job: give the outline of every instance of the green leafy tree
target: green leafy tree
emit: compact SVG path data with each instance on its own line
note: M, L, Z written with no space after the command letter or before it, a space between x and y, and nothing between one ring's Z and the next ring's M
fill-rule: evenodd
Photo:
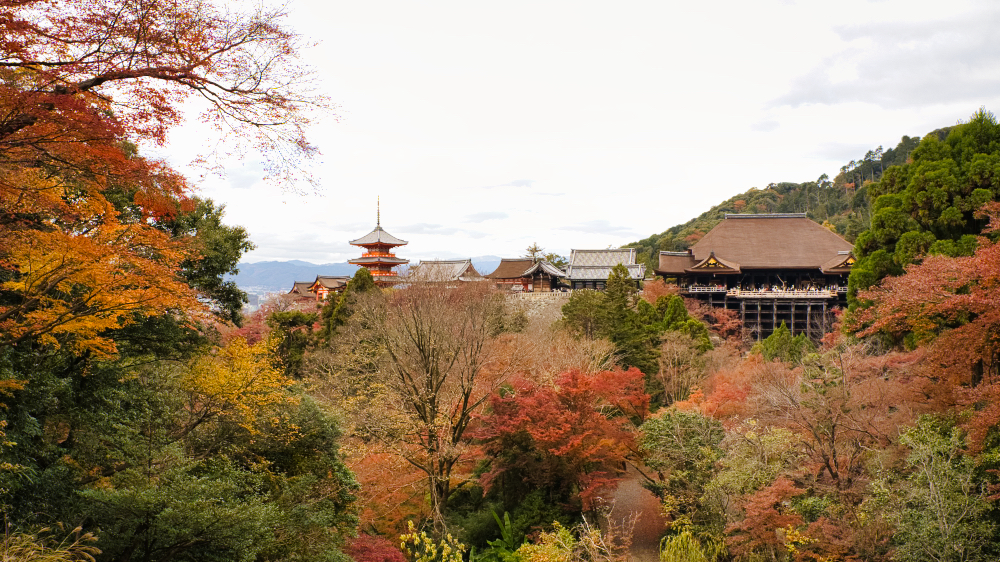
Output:
M754 346L754 350L762 354L765 359L769 361L778 359L793 364L800 364L807 354L816 350L815 346L804 333L793 337L790 330L783 321L779 328L761 342Z
M193 211L179 214L164 222L162 227L170 230L173 238L194 237L193 243L196 253L182 262L182 277L205 298L213 302L218 316L237 325L242 322L242 306L248 301L246 293L240 290L234 281L224 279L225 275L238 273L237 265L242 255L256 247L250 240L248 232L242 227L225 225L222 221L225 207L207 199L195 199Z
M100 561L137 557L152 561L186 559L340 559L339 545L356 524L353 508L355 481L339 457L337 423L307 396L300 394L273 364L275 357L194 349L186 359L180 350L159 359L144 333L140 342L128 342L134 331L115 333L120 355L112 361L63 353L35 354L16 349L6 351L0 373L31 382L9 398L4 414L9 447L0 452L3 462L23 466L23 473L0 473L0 503L7 507L8 523L14 528L35 528L58 521L81 521L99 537Z
M554 266L560 269L565 269L568 264L568 259L564 256L559 255L555 253L544 253L544 259Z
M573 292L569 300L562 308L563 317L562 321L565 326L578 335L593 339L600 337L605 333L606 323L606 315L604 310L606 305L606 298L603 293L591 290L580 290Z
M902 434L900 442L912 449L906 463L911 472L908 485L903 491L905 500L899 513L896 558L916 562L967 562L994 559L987 548L995 533L995 523L985 516L989 508L983 483L977 478L974 460L962 454L964 440L959 429L930 417L922 417L915 426Z
M716 463L722 455L720 444L725 435L721 423L698 412L688 412L670 408L662 411L645 422L640 429L639 449L642 453L646 465L656 471L656 477L647 481L647 487L657 495L663 504L663 512L670 518L671 527L683 527L694 522L703 515L701 503L705 487L714 474Z
M308 313L293 310L275 312L268 316L267 323L272 330L272 334L278 334L280 340L277 351L286 375L291 376L301 376L301 369L307 348L312 344L313 338L312 329L318 318L317 313Z
M688 316L682 297L676 296L661 296L653 306L638 297L638 291L625 266L619 264L612 269L603 292L585 290L574 292L568 303L563 306L563 325L576 334L590 338L605 338L614 344L619 362L622 366L638 368L649 376L656 375L660 369L658 358L662 336L667 331L677 331L691 337L700 353L713 348L706 325ZM651 378L650 394L660 394L664 390L654 388L656 382Z
M377 286L371 273L367 268L359 268L355 273L340 296L332 294L328 298L321 312L322 329L319 336L329 342L338 327L343 326L354 313L357 306L359 296L378 290Z

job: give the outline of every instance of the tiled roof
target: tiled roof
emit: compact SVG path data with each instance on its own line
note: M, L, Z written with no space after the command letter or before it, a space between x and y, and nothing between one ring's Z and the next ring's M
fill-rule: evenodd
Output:
M433 282L450 281L469 281L482 280L483 278L472 264L471 259L465 260L423 260L410 269L408 276L413 281Z
M707 257L689 268L716 273L740 273L740 264L718 257L713 251Z
M661 251L659 254L659 265L656 271L660 273L678 275L683 275L687 269L698 263L694 258L692 254L688 252L671 252Z
M350 279L350 276L317 276L316 280L310 286L321 286L328 289L335 289L345 286Z
M303 281L294 281L292 289L290 290L288 294L292 294L307 295L310 293L309 288L312 286L313 282Z
M360 265L369 264L385 263L390 264L399 265L409 263L409 260L396 257L361 257L348 260L348 263Z
M575 280L606 280L615 265L622 264L627 267L631 278L636 279L642 279L645 274L645 264L636 264L636 251L633 247L624 249L584 250L571 250L570 261L565 273L568 279Z
M571 250L570 263L570 267L581 266L613 266L619 264L636 264L636 249L632 248L624 248L622 249L580 250Z
M837 257L852 250L853 245L835 233L807 218L804 214L752 215L738 215L728 214L725 219L709 232L690 249L696 263L703 261L713 253L723 263L744 271L751 269L820 269ZM683 258L672 253L661 253L659 272L668 274L681 272L676 270Z
M564 272L545 260L540 260L536 262L532 259L528 258L518 258L514 259L502 259L498 267L491 273L483 277L491 279L513 279L525 277L533 275L539 270L553 277L567 277Z
M843 251L821 266L822 271L825 273L848 273L855 260L851 251Z
M381 226L377 226L373 231L358 239L348 242L353 245L365 245L382 244L394 246L405 245L409 243L393 236L382 229Z
M577 266L572 269L572 273L566 277L572 280L607 280L614 266ZM645 264L624 264L628 270L630 278L636 280L642 280L645 275Z
M544 259L535 263L523 273L526 275L532 275L539 269L553 277L560 277L558 278L566 277L566 274L561 270Z
M504 279L519 278L524 276L526 270L534 265L534 261L529 258L520 258L516 259L502 259L497 268L491 273L484 277L494 279Z

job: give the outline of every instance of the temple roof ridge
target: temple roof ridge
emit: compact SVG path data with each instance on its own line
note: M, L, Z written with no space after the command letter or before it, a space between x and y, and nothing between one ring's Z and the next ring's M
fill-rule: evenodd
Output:
M395 246L399 246L408 244L408 242L395 237L387 232L378 224L374 230L362 237L348 242L352 245L362 246L367 245L381 244Z
M768 218L772 219L781 218L808 218L806 213L749 213L745 214L733 213L725 213L725 219L755 219Z

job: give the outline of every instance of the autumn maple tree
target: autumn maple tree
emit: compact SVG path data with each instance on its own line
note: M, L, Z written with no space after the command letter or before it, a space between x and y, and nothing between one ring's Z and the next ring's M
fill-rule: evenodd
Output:
M483 416L477 436L484 444L484 452L491 457L490 470L481 477L484 488L501 487L507 503L513 505L521 502L528 491L535 489L546 490L552 499L574 503L584 510L592 510L599 494L614 487L622 477L625 459L635 452L635 436L637 425L648 413L649 397L644 390L643 374L637 368L589 373L573 370L561 374L550 384L539 384L523 378L514 380L510 388L490 397L488 414Z
M270 157L271 173L293 179L297 162L315 151L304 139L307 109L322 102L308 95L306 71L296 62L296 37L280 26L282 11L255 9L232 12L211 2L150 0L62 2L39 0L2 0L0 9L0 255L0 346L32 341L106 354L114 352L114 344L103 333L153 314L197 309L198 284L177 274L183 267L200 261L203 250L187 232L175 232L175 216L195 210L185 179L162 163L138 155L135 145L164 143L169 130L182 121L184 104L199 99L206 119L228 135L226 142L238 149L245 138Z

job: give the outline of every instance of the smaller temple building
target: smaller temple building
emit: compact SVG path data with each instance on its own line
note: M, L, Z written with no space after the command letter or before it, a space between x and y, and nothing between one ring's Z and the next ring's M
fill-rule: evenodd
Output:
M485 277L494 283L498 289L516 292L546 292L557 291L564 286L560 281L567 276L564 272L545 260L536 261L530 258L521 258L517 259L503 259L496 269Z
M700 299L714 306L738 311L744 326L756 340L766 337L784 322L794 334L804 333L813 338L820 338L832 325L833 308L846 306L847 278L855 261L852 244L833 232L806 217L804 213L783 214L730 214L686 252L660 252L657 275L676 282L684 295Z
M353 245L363 247L365 251L360 258L348 260L348 263L360 266L369 270L377 286L382 287L387 287L400 283L399 275L394 271L395 267L409 263L407 259L398 258L393 251L395 247L406 245L406 241L397 238L386 232L380 225L380 210L377 215L377 225L374 230L362 237L348 242Z
M292 289L287 293L299 300L307 299L314 300L315 296L310 290L314 282L304 281L294 281Z
M314 294L317 301L324 301L332 293L340 293L344 291L351 278L350 276L326 276L318 275L308 290L310 293Z
M620 264L625 266L628 270L630 278L635 282L638 287L645 276L645 264L636 264L636 248L623 248L621 249L587 250L571 250L570 260L566 270L566 276L572 290L587 289L604 290L608 278L613 267Z
M483 276L476 270L469 258L465 260L421 260L417 265L412 267L407 276L408 280L412 282L457 282L480 281L484 280Z

